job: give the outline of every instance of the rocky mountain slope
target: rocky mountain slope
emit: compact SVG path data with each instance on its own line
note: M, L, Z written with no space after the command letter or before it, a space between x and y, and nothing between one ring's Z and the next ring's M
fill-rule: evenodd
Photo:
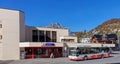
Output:
M113 18L115 19L111 19L106 21L105 22L94 29L93 29L88 33L91 34L109 34L114 33L120 35L120 19L118 18Z

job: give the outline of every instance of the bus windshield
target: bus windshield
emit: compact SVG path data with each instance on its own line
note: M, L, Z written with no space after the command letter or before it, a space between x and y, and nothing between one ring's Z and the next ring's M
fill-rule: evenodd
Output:
M70 55L75 56L81 55L80 54L81 51L79 50L77 50L73 49L75 50L70 50Z

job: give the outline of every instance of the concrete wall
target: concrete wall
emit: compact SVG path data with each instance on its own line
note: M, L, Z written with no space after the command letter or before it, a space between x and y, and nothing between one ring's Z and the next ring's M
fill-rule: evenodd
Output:
M0 60L2 59L2 47L1 46L2 46L0 42Z
M32 42L32 29L30 27L26 26L25 29L25 37L26 35L25 41L28 42Z
M0 61L2 58L2 53L1 55L2 51L2 39L0 39ZM0 35L2 35L2 28L0 28ZM2 24L1 17L0 19L0 24Z
M19 27L20 31L19 29L20 33L19 35L20 37L19 41L20 39L20 42L25 42L25 26L24 19L25 21L24 17L25 19L24 14L25 13L21 12L19 14Z
M69 36L69 30L67 29L58 29L57 32L57 42L61 42L60 39L60 37L67 36Z
M1 59L4 60L15 60L19 59L19 53L20 55L19 48L19 43L20 39L19 41L20 37L19 39L20 35L20 28L19 30L20 26L20 21L22 21L22 17L21 16L19 16L23 14L19 11L13 10L4 9L0 9L0 19L2 22L2 44L1 42L2 46L1 50L2 48L2 54L0 50L1 57L2 55Z

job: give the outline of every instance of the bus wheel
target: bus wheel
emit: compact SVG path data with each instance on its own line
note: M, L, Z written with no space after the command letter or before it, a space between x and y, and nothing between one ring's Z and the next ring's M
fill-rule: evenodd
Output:
M85 55L84 60L87 60L89 58L86 56Z

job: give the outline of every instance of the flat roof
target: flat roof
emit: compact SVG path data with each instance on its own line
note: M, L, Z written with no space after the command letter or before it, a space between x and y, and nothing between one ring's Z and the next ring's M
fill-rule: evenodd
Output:
M6 8L0 8L1 9L8 10L19 11L23 13L25 13L21 10L16 9Z

